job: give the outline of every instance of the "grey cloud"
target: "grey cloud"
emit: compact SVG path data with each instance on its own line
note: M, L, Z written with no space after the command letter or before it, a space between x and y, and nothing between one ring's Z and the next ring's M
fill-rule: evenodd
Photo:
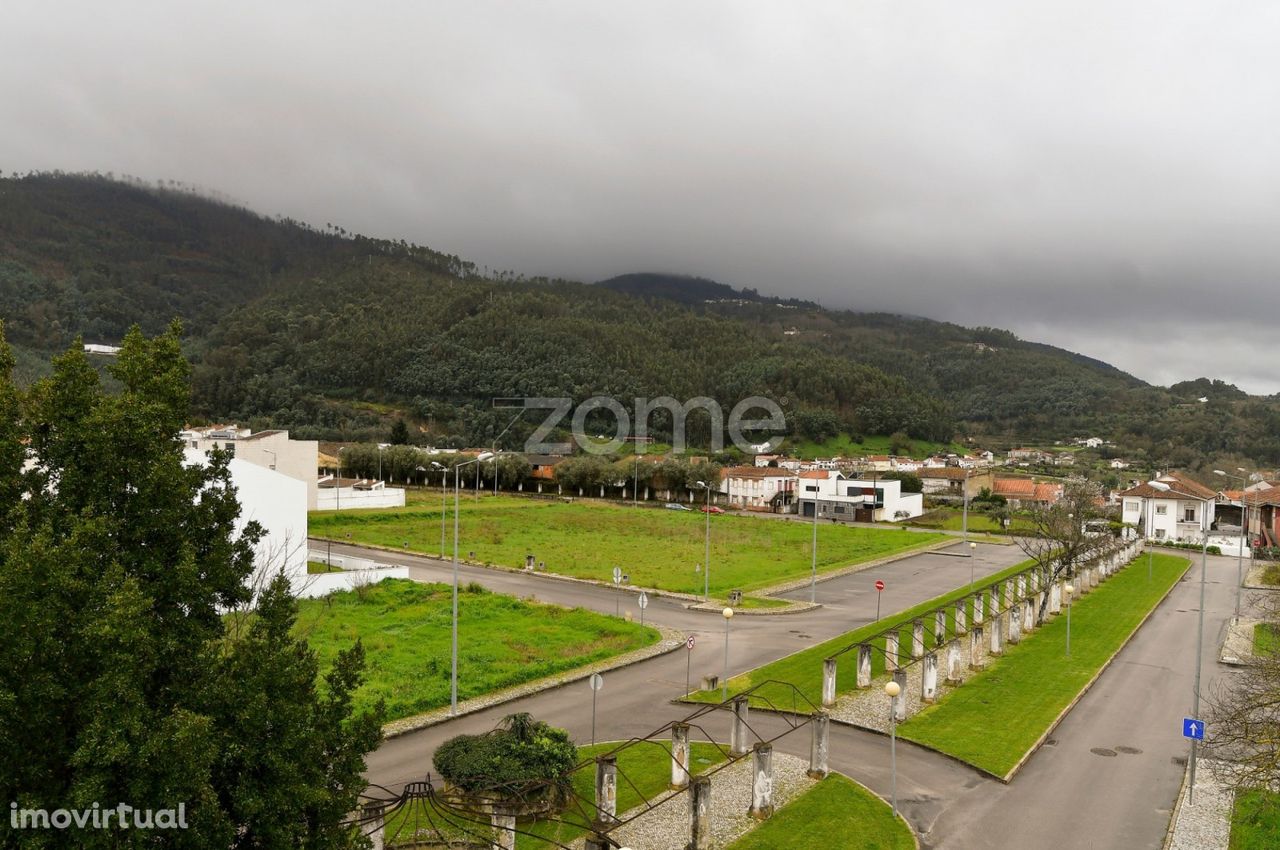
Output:
M844 307L893 310L976 324L994 324L1095 356L1159 383L1212 373L1258 392L1280 391L1280 378L1258 364L1280 303L1280 162L1280 55L1274 50L1280 7L1254 0L1222 11L1209 4L1137 2L933 3L439 3L189 5L54 3L7 10L0 50L0 169L92 169L190 181L224 192L257 209L431 245L496 268L591 279L642 269L679 270ZM1180 328L1178 357L1151 326ZM1196 344L1230 355L1206 358Z

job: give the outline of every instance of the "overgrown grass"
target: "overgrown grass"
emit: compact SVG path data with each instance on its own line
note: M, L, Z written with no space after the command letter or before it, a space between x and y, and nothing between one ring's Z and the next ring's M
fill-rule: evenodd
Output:
M803 711L811 710L804 698L817 705L821 704L822 660L847 647L868 641L874 636L898 626L900 657L906 657L911 647L913 621L942 607L946 607L946 627L949 633L954 629L954 601L970 595L967 585L833 638L730 679L730 693L740 692L757 685L763 685L752 697L754 705ZM851 650L837 657L837 692L842 693L856 688L857 651ZM975 585L975 592L1007 577L1028 569L1033 562L1025 561L987 577ZM871 641L876 650L872 655L872 673L875 677L884 673L884 639ZM720 701L721 689L697 691L688 698L694 701L715 703ZM931 618L925 621L926 646L933 646L933 622ZM763 684L769 682L790 683L801 693L800 697L786 684ZM966 603L966 618L971 621L972 607Z
M1252 790L1237 793L1232 810L1232 815L1229 850L1272 850L1280 846L1280 794L1262 790Z
M545 563L549 572L609 582L614 566L620 566L634 585L698 594L703 591L704 521L703 514L595 503L485 496L478 501L468 498L460 506L460 550L465 559L471 551L479 562L522 567L528 554ZM732 589L751 591L810 574L812 528L807 524L728 515L711 516L711 593L721 599ZM441 513L437 496L399 509L353 512L315 512L310 517L310 534L434 554L439 553ZM927 546L947 538L939 534L910 532L903 529L872 529L832 524L819 526L818 570L824 572Z
M327 564L323 562L312 561L308 561L307 568L308 574L321 574L333 572L341 572L343 568L336 566Z
M915 843L910 830L902 820L894 816L889 805L858 784L839 774L831 774L748 833L728 846L728 850L809 850L816 847L838 847L842 850L913 850Z
M339 651L361 639L367 657L367 680L357 694L357 706L369 706L379 699L385 700L389 719L409 716L446 705L450 701L451 586L387 579L378 584L321 598L301 601L297 629L316 651L324 670ZM656 642L661 635L654 629L581 609L567 609L488 592L476 585L462 587L459 602L459 699L465 699L578 667Z
M1071 656L1065 657L1066 614L1060 615L1014 645L1007 645L1004 657L992 660L987 669L971 675L962 685L899 726L899 735L948 754L998 776L1006 776L1107 661L1119 649L1145 617L1187 570L1191 562L1176 555L1156 555L1153 560L1153 579L1149 582L1145 564L1127 568L1073 603L1071 615Z
M1268 656L1275 655L1280 649L1280 627L1273 623L1259 623L1254 626L1253 641L1253 655L1258 656Z
M626 749L618 754L617 810L620 814L643 803L642 794L649 799L660 794L667 788L670 778L670 744L643 744ZM532 835L517 835L517 847L523 850L544 850L553 845L535 836L568 845L585 833L588 825L581 812L571 808L552 819L525 820L519 823L517 829ZM428 819L422 811L416 808L399 811L388 818L386 833L389 847L411 844L419 830L427 831L421 838L425 841L430 835ZM691 745L691 771L700 773L723 761L725 757L714 744L694 741ZM573 786L576 794L589 801L594 798L594 769L589 765L574 773ZM608 752L617 746L616 742L578 747L580 762Z

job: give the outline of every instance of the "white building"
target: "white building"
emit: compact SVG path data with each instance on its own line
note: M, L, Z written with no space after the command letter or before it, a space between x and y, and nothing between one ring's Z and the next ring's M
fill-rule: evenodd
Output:
M239 458L233 458L229 464L229 471L241 509L235 530L238 535L250 521L257 521L266 532L256 548L255 569L252 586L259 587L282 569L296 590L307 581L307 486L303 481ZM184 462L189 466L204 466L208 460L207 452L187 446L184 451Z
M271 430L255 432L233 425L203 429L190 429L180 433L186 447L206 452L215 449L226 450L238 459L270 469L304 482L307 487L307 507L312 510L318 508L318 442L293 440L285 430Z
M403 488L387 487L384 482L372 479L356 479L346 478L338 479L331 475L326 475L318 480L319 491L317 501L317 510L341 510L403 507L406 502L406 492Z
M854 522L868 522L889 521L917 517L923 514L923 496L917 493L901 493L901 481L860 477L849 477L842 473L829 471L812 471L801 474L799 481L799 514L813 518L816 504L818 518Z
M796 478L795 473L786 469L774 467L752 467L741 466L724 469L721 477L720 492L724 493L728 504L742 509L780 512L789 510L794 501Z
M1205 533L1212 530L1215 516L1215 492L1178 473L1169 473L1154 479L1160 486L1147 482L1119 493L1123 522L1137 527L1146 539L1199 543Z

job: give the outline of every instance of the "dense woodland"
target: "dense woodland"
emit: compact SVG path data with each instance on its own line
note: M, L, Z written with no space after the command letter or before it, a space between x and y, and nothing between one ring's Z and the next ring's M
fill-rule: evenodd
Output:
M185 322L185 351L195 364L195 408L208 419L292 429L300 435L330 439L379 438L395 419L408 418L414 441L487 445L510 423L511 411L492 409L491 398L520 396L715 397L727 410L744 397L761 394L779 401L799 435L817 438L839 431L857 434L903 433L922 439L976 438L996 448L1098 434L1151 461L1185 466L1219 455L1245 456L1259 463L1280 463L1280 399L1250 397L1230 386L1204 378L1167 388L1153 387L1102 362L986 328L970 329L920 318L824 309L806 302L777 300L706 281L659 275L631 275L598 285L482 273L470 262L420 246L353 235L334 223L318 227L262 216L174 184L154 185L106 176L42 174L0 178L0 315L19 358L18 376L30 380L50 354L83 337L85 342L116 343L133 323L154 334L176 316ZM531 415L511 428L504 443L517 445L537 423ZM690 437L705 440L706 421L693 417ZM670 424L655 418L651 431L661 439Z

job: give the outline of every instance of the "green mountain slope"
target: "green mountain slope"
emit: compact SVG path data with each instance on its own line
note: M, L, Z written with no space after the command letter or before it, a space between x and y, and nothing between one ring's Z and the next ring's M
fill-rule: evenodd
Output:
M817 439L838 430L945 440L962 433L1005 442L1042 441L1094 432L1176 463L1178 454L1244 453L1280 461L1280 407L1274 399L1243 398L1207 381L1160 389L1086 356L1019 339L1007 332L882 313L826 310L807 302L775 299L695 278L649 274L626 275L600 285L514 277L483 279L471 263L430 249L268 218L173 187L151 187L94 176L39 175L0 179L0 313L25 365L64 347L79 333L89 342L115 342L131 323L153 332L176 316L186 322L200 414L213 418L284 427L322 438L368 437L402 414L437 440L484 445L509 422L510 412L492 410L491 398L517 396L714 397L728 409L745 396L765 395L781 403L800 434ZM1209 404L1187 403L1186 392L1202 385L1214 390ZM510 432L515 442L537 424L532 415ZM706 423L694 419L693 438L706 435Z

